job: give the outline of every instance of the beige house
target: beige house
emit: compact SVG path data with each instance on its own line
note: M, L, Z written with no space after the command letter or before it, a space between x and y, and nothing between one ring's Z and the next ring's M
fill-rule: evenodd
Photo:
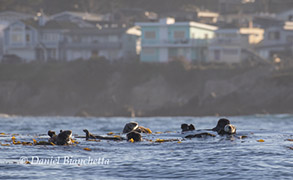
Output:
M231 29L220 29L215 32L216 36L214 40L210 43L208 50L208 62L219 62L234 63L238 63L244 60L258 56L254 50L255 45L259 43L263 38L264 30L259 28L255 28L251 26L247 28Z

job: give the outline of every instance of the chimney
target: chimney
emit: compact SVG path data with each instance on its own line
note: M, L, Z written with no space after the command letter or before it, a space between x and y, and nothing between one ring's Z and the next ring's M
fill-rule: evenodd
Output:
M44 26L45 25L47 20L43 11L43 9L41 9L40 12L37 13L38 22L39 26Z
M253 28L253 21L251 20L249 20L249 28Z

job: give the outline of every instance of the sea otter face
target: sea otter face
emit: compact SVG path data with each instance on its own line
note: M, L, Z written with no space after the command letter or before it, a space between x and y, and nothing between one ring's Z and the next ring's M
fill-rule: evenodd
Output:
M229 124L224 127L224 131L229 134L235 134L236 132L236 127L233 125Z
M132 131L138 128L138 123L136 122L129 122L131 123L127 123L124 128L123 131L123 133L127 133Z

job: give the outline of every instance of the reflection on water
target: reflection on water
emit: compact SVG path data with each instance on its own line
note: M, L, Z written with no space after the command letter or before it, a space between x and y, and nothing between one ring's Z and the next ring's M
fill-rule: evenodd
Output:
M254 178L269 179L291 179L293 175L293 151L288 147L293 147L293 142L285 139L293 139L293 115L265 115L230 117L231 122L237 127L238 136L247 135L247 139L230 138L223 136L186 140L180 138L184 137L180 132L181 123L195 124L196 129L205 129L214 127L219 117L162 117L140 118L86 118L64 117L0 117L0 132L8 135L0 135L0 144L11 144L11 136L15 133L16 140L32 142L33 138L39 140L48 140L47 131L52 130L56 131L70 129L75 136L80 135L84 136L83 129L87 129L94 134L105 135L109 132L121 132L125 124L130 121L136 121L144 127L148 127L154 132L164 132L159 134L143 135L144 139L150 140L179 138L182 142L165 142L161 143L146 141L137 143L106 141L86 141L80 138L75 138L81 143L75 146L26 146L20 145L0 146L0 178L7 179L17 179L26 178L33 179L62 178L105 179L128 179L149 178L153 179L164 178L203 179L250 179ZM32 164L22 164L22 160L28 160ZM83 148L90 148L89 152ZM265 142L256 142L261 139Z

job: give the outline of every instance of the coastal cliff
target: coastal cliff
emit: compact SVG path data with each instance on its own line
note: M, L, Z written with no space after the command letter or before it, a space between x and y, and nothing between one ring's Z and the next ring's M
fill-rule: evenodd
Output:
M112 63L102 60L89 60L91 61L56 62L41 64L36 63L22 64L0 64L0 113L21 115L44 116L56 115L65 116L132 116L194 116L217 115L221 116L272 113L293 113L293 67L280 67L273 64L257 64L223 65L210 64L202 65L192 65L182 62L172 62L167 64L127 63Z

